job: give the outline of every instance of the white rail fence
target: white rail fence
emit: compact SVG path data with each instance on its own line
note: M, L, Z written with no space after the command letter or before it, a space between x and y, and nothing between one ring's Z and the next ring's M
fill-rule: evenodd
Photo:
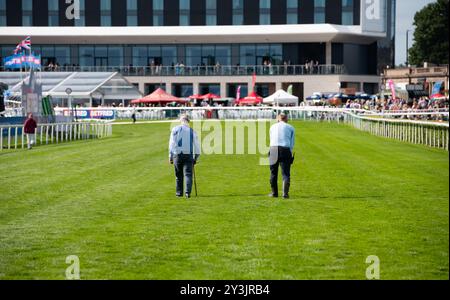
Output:
M112 134L112 124L109 122L73 122L69 123L38 124L35 132L36 136L36 145L41 145L56 144L79 140L95 139L99 139L111 136ZM23 125L0 125L0 150L22 149L26 148L26 138L23 132Z
M131 118L132 113L139 111L142 120L168 120L178 118L181 113L185 113L195 120L217 119L222 120L246 120L250 119L267 120L274 119L278 113L282 111L288 114L290 119L299 120L325 122L336 122L348 124L360 130L368 132L374 135L399 140L405 142L424 145L435 148L449 150L449 126L447 122L409 120L418 114L421 118L440 119L448 119L449 115L448 111L414 112L397 112L393 115L386 115L358 109L331 108L317 107L252 107L248 108L232 107L198 107L193 108L179 107L170 108L164 107L154 107L150 108L115 108L117 119ZM111 122L98 121L94 123L90 122L74 123L46 124L39 125L37 132L37 138L38 144L45 144L58 143L75 140L106 137L112 135L112 126ZM11 126L0 125L0 150L25 148L24 137L21 133L23 126L19 125Z
M409 120L381 119L370 117L364 117L348 113L350 114L346 114L346 121L354 127L358 129L369 133L373 135L384 137L414 144L420 144L435 148L449 150L449 123L428 122L414 121Z

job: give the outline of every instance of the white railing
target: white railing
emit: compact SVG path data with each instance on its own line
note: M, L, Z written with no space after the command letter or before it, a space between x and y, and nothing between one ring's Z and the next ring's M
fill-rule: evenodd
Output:
M109 122L72 122L68 123L39 124L35 131L36 139L36 145L40 145L57 144L71 141L104 138L112 135L112 124ZM0 151L5 149L9 150L14 149L24 149L26 146L26 138L24 133L23 135L23 125L0 125Z
M448 120L449 112L445 110L390 112L379 113L362 109L354 109L323 107L156 107L122 108L92 108L92 110L115 110L116 118L130 120L134 111L138 120L150 120L154 121L165 120L174 120L182 113L186 113L194 120L206 120L210 119L223 120L245 120L250 119L269 120L274 119L279 112L287 112L290 119L297 120L346 123L375 135L395 139L406 142L425 145L436 148L449 150L449 128L448 121L442 123L442 119ZM441 121L423 121L409 120L416 115L426 119L437 119Z
M138 119L148 119L149 115L151 120L175 119L182 113L186 113L194 120L217 119L221 120L250 119L274 119L279 112L287 112L291 120L298 120L328 122L336 122L350 124L360 130L365 131L377 136L395 139L405 142L449 150L449 122L425 121L417 121L407 119L412 116L447 118L448 121L449 111L421 111L379 114L375 112L359 109L332 108L326 107L225 107L202 107L188 108L184 107L164 108L153 107L155 108L143 108L136 109ZM117 118L131 118L133 109L125 108L118 108L117 113Z
M429 122L396 119L382 119L370 117L359 116L351 113L347 113L345 122L347 122L357 129L367 132L373 135L394 139L405 142L416 144L420 144L435 148L449 150L449 123Z

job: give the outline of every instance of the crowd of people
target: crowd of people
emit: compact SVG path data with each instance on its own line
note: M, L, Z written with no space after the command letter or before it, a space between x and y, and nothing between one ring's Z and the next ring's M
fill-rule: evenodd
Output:
M408 113L399 117L417 120L432 119L442 120L442 115L437 115L433 116L427 115L413 115L410 113L433 112L438 112L449 111L449 98L432 99L425 97L421 97L418 99L415 98L410 100L387 98L375 98L368 100L348 100L343 107L350 109L362 109L379 113Z

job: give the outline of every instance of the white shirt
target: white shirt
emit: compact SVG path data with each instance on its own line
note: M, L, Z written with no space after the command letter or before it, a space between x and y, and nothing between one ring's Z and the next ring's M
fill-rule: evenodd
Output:
M293 152L295 141L295 128L285 122L280 121L276 124L272 125L270 129L270 146L272 147L276 147L278 146L283 147L290 148L291 152Z
M170 136L169 145L169 158L173 158L174 155L183 154L192 154L196 160L200 154L200 147L197 135L194 130L187 125L182 124L173 128Z

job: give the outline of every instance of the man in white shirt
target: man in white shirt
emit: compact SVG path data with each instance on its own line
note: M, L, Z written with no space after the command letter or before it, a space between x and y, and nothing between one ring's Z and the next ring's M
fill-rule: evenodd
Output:
M283 198L289 198L290 180L290 169L293 162L293 152L295 141L295 130L291 125L287 124L288 118L283 112L278 117L278 123L273 125L270 129L270 156L269 156L271 176L270 181L272 192L269 196L276 198L278 197L278 171L280 165L283 179Z
M174 165L176 178L176 196L181 198L183 194L184 180L186 184L185 194L186 198L190 198L192 189L193 167L197 162L200 155L200 147L197 135L193 129L189 125L190 121L188 115L181 115L180 119L181 125L174 127L171 132L169 144L169 162Z

